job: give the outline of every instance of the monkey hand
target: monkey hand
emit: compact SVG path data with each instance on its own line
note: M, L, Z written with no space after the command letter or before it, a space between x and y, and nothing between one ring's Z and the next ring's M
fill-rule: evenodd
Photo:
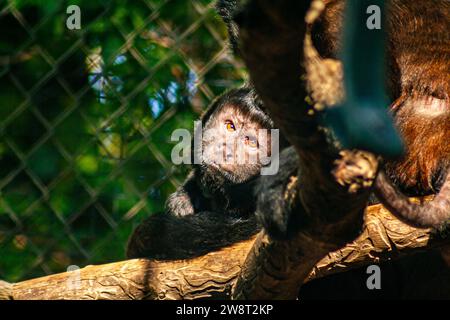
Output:
M170 195L167 200L166 204L166 208L169 213L176 216L180 217L188 215L194 214L195 210L192 200L189 194L182 188L181 188Z

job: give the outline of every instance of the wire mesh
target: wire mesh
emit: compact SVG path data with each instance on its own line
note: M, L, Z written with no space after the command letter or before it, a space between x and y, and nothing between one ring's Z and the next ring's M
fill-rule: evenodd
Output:
M83 265L124 259L124 250L127 239L133 228L145 217L163 209L166 198L184 178L189 168L171 164L170 155L174 142L170 141L171 132L178 128L193 129L193 122L212 100L226 89L239 85L246 76L241 62L234 59L228 48L225 28L215 12L213 1L148 0L144 1L77 1L81 11L81 30L69 30L66 26L68 2L63 1L11 0L0 3L0 277L10 282L62 271L70 265Z

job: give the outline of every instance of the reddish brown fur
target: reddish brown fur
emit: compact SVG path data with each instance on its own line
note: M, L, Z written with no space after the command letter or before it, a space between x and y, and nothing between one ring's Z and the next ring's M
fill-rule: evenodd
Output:
M417 194L436 193L443 182L446 173L450 168L450 110L448 102L441 106L447 108L447 112L436 115L431 115L421 112L432 112L424 107L421 109L416 105L422 101L412 99L403 104L396 113L396 122L407 148L407 153L401 160L394 162L386 163L386 171L396 184L402 186L403 190L411 194Z
M403 189L413 194L433 193L438 191L450 167L450 22L450 0L429 0L425 1L409 0L394 0L390 2L388 13L389 43L387 55L388 73L387 84L391 98L397 125L405 141L407 153L401 160L387 164L388 175ZM339 49L339 39L342 32L342 22L344 1L336 0L329 3L324 13L312 30L314 43L323 57L335 58Z
M403 137L407 150L405 157L399 161L387 164L387 172L399 186L413 194L436 193L439 189L450 167L450 32L450 2L445 0L418 1L410 0L393 1L389 13L390 44L389 49L390 65L395 65L398 69L397 73L395 69L390 72L390 84L395 87L390 92L399 92L401 101L398 105L394 102L396 123Z

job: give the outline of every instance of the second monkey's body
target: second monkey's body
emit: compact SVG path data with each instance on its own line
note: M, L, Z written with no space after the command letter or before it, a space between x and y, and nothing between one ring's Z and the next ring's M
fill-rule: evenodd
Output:
M388 2L387 23L389 38L387 49L387 86L391 101L390 110L393 114L395 123L406 145L406 153L401 159L385 162L386 176L383 172L378 176L375 186L375 194L387 208L401 220L416 227L424 227L445 228L450 221L450 53L450 1L440 0L421 1L405 0L393 0ZM322 55L333 58L339 48L338 35L341 28L339 22L332 27L324 29L322 41L316 36L317 43L328 43L327 51L322 44ZM322 17L323 21L341 21L343 1L331 1ZM416 196L436 194L436 198L432 202L419 206L412 206L407 198L390 186L388 176L405 195Z
M391 107L395 121L406 146L406 154L402 159L386 162L386 172L398 187L409 195L421 195L437 193L440 189L450 168L450 105L450 1L442 0L419 1L409 0L393 0L388 2L387 23L388 32L387 63L387 83L388 93L392 102ZM340 48L340 39L342 32L345 1L339 0L329 0L324 11L312 28L312 39L322 58L336 59Z

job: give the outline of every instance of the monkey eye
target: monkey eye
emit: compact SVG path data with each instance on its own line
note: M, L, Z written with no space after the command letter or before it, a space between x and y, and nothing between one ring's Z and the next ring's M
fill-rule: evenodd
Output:
M236 131L235 125L234 125L233 121L229 120L226 120L225 123L227 131L234 132L232 131Z
M258 142L256 138L251 136L246 136L245 139L245 144L252 148L257 148L258 146Z

